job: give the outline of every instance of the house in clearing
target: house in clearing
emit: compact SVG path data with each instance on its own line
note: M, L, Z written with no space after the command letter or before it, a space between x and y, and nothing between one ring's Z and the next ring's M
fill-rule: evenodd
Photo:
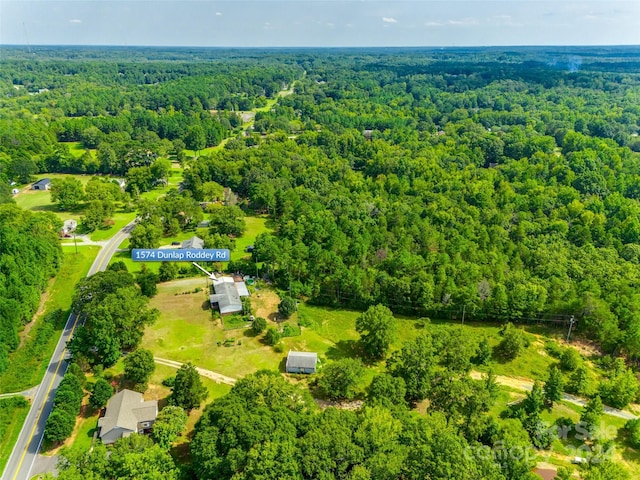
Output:
M304 373L309 374L316 373L316 366L318 361L316 352L299 352L290 350L287 357L285 369L287 373Z
M122 437L126 437L134 433L148 433L157 417L158 411L158 400L144 401L141 393L130 390L124 389L112 397L107 403L105 415L98 420L98 426L100 430L99 436L104 444L111 444Z
M221 315L239 313L243 311L241 297L249 296L248 289L243 281L237 281L231 277L219 277L217 278L212 278L213 288L215 293L210 295L210 303L212 308L217 306Z
M34 190L50 190L51 186L51 180L48 178L44 178L33 184L31 188Z
M183 249L203 249L204 247L204 240L196 236L195 236L183 241L181 247Z

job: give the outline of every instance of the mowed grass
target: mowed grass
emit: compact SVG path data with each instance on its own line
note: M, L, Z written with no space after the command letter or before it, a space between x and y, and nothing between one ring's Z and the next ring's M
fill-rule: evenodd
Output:
M98 251L98 247L79 247L77 255L67 247L62 247L65 253L62 267L46 293L47 297L42 314L35 320L36 324L25 337L23 345L9 355L9 367L0 376L0 393L11 393L25 390L39 383L43 377L49 359L58 340L61 328L55 330L40 358L33 357L29 346L31 339L30 334L45 317L47 313L60 309L65 312L65 322L70 308L75 285L88 271Z
M231 253L231 260L236 261L246 257L250 257L252 255L244 250L249 246L254 245L256 237L262 233L269 232L273 230L267 226L268 219L264 216L245 216L245 220L247 228L244 234L236 239L235 243L235 247Z
M0 399L0 473L5 467L29 410L30 405L20 398L8 398Z

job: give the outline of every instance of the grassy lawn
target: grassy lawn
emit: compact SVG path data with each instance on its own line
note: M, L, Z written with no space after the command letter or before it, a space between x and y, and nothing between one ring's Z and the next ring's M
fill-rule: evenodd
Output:
M3 471L19 434L30 407L29 403L21 397L0 399L0 472Z
M95 241L107 240L113 236L120 230L129 223L134 220L136 216L136 212L116 212L112 218L115 224L107 228L101 228L95 231L90 234L90 238Z
M57 327L46 346L38 355L34 355L31 346L39 325L46 314L57 309L64 311L64 321L66 322L75 284L87 273L98 251L98 247L78 247L78 254L74 253L74 246L62 247L65 253L62 267L45 295L47 296L42 313L35 321L36 323L25 337L23 345L9 356L9 368L0 375L0 393L10 393L24 390L38 384L43 376L50 357L58 340L63 325Z
M87 149L83 147L82 142L58 142L63 145L68 145L69 151L74 157L79 158L82 156ZM98 150L93 149L88 149L94 159L96 156Z
M271 231L271 230L267 225L267 217L246 216L245 220L247 227L245 234L237 238L235 243L235 247L231 254L231 260L236 261L245 257L249 257L252 255L244 251L248 246L254 244L256 238L259 234Z

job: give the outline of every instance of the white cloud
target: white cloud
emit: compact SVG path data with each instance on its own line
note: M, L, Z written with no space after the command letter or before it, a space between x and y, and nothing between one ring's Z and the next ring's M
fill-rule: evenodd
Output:
M393 23L393 24L397 23L397 20L395 18L389 17L382 17L382 21L386 23Z
M429 21L425 23L425 26L432 27L437 27L442 26L444 25L440 22L434 21Z
M71 19L70 18L69 23L74 24L78 24L82 23L82 20L78 19Z
M448 23L449 25L458 26L467 26L478 25L478 20L474 18L463 18L465 19L455 20L449 20Z
M215 15L218 16L222 16L223 15L222 12L216 12Z

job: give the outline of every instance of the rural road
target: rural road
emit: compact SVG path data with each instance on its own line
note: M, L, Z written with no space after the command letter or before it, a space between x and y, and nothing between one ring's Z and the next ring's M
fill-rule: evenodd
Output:
M218 383L222 383L230 385L234 385L236 383L236 379L223 375L219 373L197 367L195 367L197 371L200 375L215 381ZM178 369L184 364L182 363L157 357L153 357L155 362L161 365L167 366Z
M531 391L533 386L533 380L519 377L513 377L497 375L495 377L497 385L507 386L522 391ZM604 413L609 415L628 420L638 418L637 416L629 412L612 408L614 407L604 406ZM587 400L576 396L565 393L563 393L563 400L582 407L586 407ZM471 371L470 376L474 379L479 380L485 375L477 371Z
M44 427L53 406L53 400L57 388L67 368L67 355L66 346L71 337L79 319L73 312L69 317L49 363L45 375L36 392L27 417L2 475L2 480L28 480L34 475L50 470L51 464L50 457L42 457L42 461L37 461L39 450L43 439ZM97 272L105 270L118 247L128 236L135 225L134 220L113 236L101 249L88 272L87 276L91 276Z

